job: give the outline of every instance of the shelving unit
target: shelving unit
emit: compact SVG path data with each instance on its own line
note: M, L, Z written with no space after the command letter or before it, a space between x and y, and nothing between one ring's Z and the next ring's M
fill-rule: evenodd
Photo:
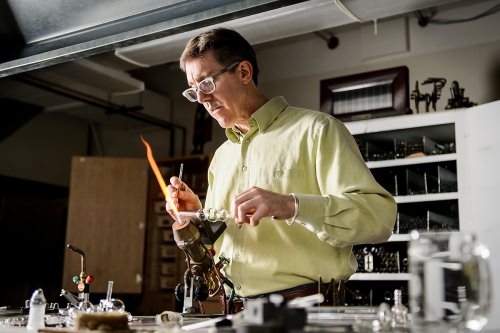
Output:
M164 196L153 173L149 173L149 183L147 224L144 292L144 299L142 312L146 314L156 314L166 310L179 311L179 305L175 298L175 287L182 281L185 270L185 255L177 246L173 237L172 225L174 221L166 211L166 205ZM180 165L183 164L183 174L182 179L203 201L208 187L207 174L210 159L210 155L191 155L159 161L157 163L164 179L167 183L170 177L179 175Z
M349 305L374 305L383 302L392 302L393 289L403 289L403 301L407 303L408 283L409 279L407 249L410 231L414 229L424 231L461 230L463 211L461 200L461 191L463 175L462 147L464 147L464 129L463 110L446 111L381 118L344 123L353 135L368 166L379 183L393 195L398 205L398 215L393 234L387 243L358 245L353 249L358 261L358 272L353 275L347 283L348 292L346 298Z

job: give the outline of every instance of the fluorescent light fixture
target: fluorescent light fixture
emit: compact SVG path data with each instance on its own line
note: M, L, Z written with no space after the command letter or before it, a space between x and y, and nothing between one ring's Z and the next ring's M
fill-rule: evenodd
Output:
M310 0L249 16L229 21L182 32L143 43L115 49L116 56L137 66L147 67L177 61L185 45L190 38L207 29L217 27L225 27L237 30L253 45L335 27L356 23L374 21L380 19L412 12L421 9L459 1L457 0L368 0ZM182 27L171 27L182 31Z

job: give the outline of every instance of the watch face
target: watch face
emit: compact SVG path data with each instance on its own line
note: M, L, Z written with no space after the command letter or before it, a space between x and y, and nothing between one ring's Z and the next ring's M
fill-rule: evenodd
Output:
M347 121L357 120L396 115L401 114L407 114L409 110L408 67L398 67L394 68L324 80L321 81L321 111L329 113L342 120Z

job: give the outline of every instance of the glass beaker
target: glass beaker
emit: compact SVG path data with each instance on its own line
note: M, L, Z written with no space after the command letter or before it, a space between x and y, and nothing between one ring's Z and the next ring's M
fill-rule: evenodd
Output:
M410 277L409 288L409 302L412 319L412 326L416 328L435 325L444 325L476 331L482 330L487 323L491 306L492 294L491 277L489 261L489 250L478 241L474 233L470 232L443 232L421 233L412 230L408 252Z

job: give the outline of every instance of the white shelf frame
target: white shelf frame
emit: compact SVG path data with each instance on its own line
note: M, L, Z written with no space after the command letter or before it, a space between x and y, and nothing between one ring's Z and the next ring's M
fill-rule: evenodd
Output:
M491 276L496 277L500 276L500 245L498 241L499 223L498 190L500 186L500 176L498 172L498 166L500 162L500 138L498 134L498 123L500 123L500 101L495 101L465 109L434 112L420 114L380 118L364 121L345 123L353 135L385 131L398 130L453 123L455 128L456 157L459 209L459 216L460 230L474 232L478 238L489 250L490 254ZM352 280L365 281L383 281L409 278L409 274L393 273L398 277L369 273L358 273L353 275ZM500 329L500 306L493 306L489 315L487 330L495 331ZM492 304L500 304L500 284L497 278L493 278ZM400 239L408 236L400 235L392 235L391 240Z
M386 168L444 162L456 162L457 170L457 183L459 186L459 190L468 186L465 175L466 173L465 163L462 159L461 155L464 150L465 145L464 130L464 117L465 113L464 109L428 113L416 114L350 122L344 123L353 136L376 134L380 132L386 132L412 130L414 135L415 129L426 127L444 125L454 125L454 136L456 152L446 154L422 156L408 158L378 161L369 161L365 164L371 169ZM464 220L463 216L464 208L462 204L461 194L458 192L448 192L446 193L434 193L414 195L398 196L394 197L398 205L400 204L454 200L459 200L459 219L461 228ZM349 280L354 281L410 281L410 273L354 273ZM411 238L410 234L394 234L389 238L388 242L409 242Z
M398 196L394 197L397 203L409 203L426 202L437 201L452 200L459 199L459 192L447 192L445 193L438 193L422 194L414 195Z
M465 200L461 189L467 189L470 185L467 175L467 164L464 157L467 145L466 138L466 113L470 109L456 109L435 112L431 112L379 118L344 123L353 136L369 134L375 134L381 132L412 130L425 127L444 125L454 125L455 133L455 143L456 151L455 153L379 161L368 161L367 166L371 169L441 162L456 161L457 173L457 181L459 188L458 192L424 194L418 195L396 196L395 200L399 204L446 200L459 200L459 219L461 228L469 228L467 220L467 200Z
M422 164L435 163L439 162L456 161L457 159L457 153L451 153L449 154L445 154L425 156L400 159L387 160L377 161L370 161L366 162L367 166L371 169L404 166Z
M410 277L410 273L356 273L351 276L349 280L352 281L409 281Z

